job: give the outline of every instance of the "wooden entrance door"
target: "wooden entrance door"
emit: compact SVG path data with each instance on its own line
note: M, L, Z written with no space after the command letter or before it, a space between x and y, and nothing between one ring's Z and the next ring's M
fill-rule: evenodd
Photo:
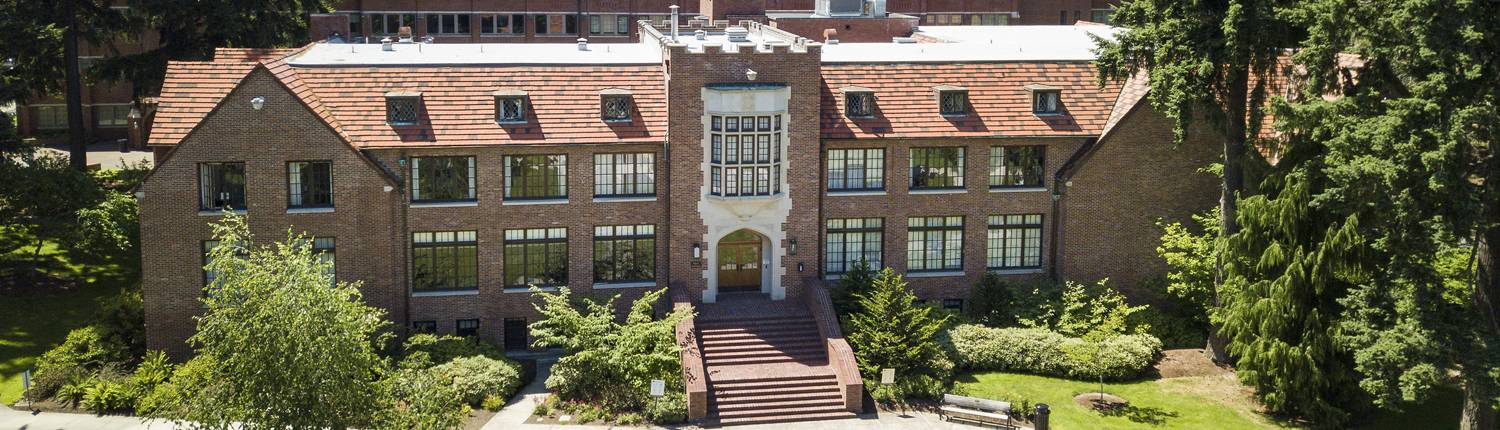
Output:
M742 230L731 234L720 241L718 248L718 292L757 292L761 291L763 242L758 234L746 230Z

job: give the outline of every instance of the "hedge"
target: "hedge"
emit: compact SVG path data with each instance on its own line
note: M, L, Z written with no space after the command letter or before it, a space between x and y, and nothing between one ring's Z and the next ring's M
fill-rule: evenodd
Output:
M1086 341L1043 329L1027 328L993 328L977 325L962 325L951 329L949 333L954 351L953 356L958 366L968 369L1012 371L1081 379L1095 378L1080 363L1073 361L1066 352L1070 345ZM1162 342L1148 334L1112 336L1102 342L1105 360L1104 378L1112 380L1124 380L1137 377L1154 363L1162 348Z

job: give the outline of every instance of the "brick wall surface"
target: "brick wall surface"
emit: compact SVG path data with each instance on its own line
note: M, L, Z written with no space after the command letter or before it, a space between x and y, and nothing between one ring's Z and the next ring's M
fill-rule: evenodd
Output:
M1138 298L1151 298L1151 292L1141 289L1141 283L1166 273L1165 262L1155 253L1163 231L1156 225L1157 219L1190 223L1190 216L1217 205L1220 186L1218 177L1197 170L1218 161L1221 145L1216 133L1206 127L1190 128L1188 142L1174 147L1170 121L1144 104L1130 113L1088 158L1072 178L1063 198L1062 276L1086 283L1109 277L1109 285Z

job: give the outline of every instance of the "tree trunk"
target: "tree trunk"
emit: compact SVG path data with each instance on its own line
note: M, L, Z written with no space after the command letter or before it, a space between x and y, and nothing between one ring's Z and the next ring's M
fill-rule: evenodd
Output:
M1231 71L1228 91L1224 98L1225 105L1222 182L1220 207L1221 211L1221 242L1239 231L1237 217L1237 198L1244 188L1244 171L1243 164L1247 143L1246 129L1248 98L1248 68L1242 66ZM1218 323L1210 327L1207 349L1211 359L1218 363L1229 363L1230 359L1226 350L1227 340L1220 335ZM1222 306L1220 291L1225 278L1223 249L1216 251L1216 269L1213 302L1215 308Z
M1476 312L1484 326L1480 331L1485 333L1492 339L1500 336L1500 309L1496 309L1496 299L1500 299L1500 266L1500 247L1490 246L1500 242L1500 227L1481 227L1487 230L1479 235L1476 245L1478 265L1472 299ZM1461 414L1460 430L1494 430L1499 422L1493 404L1493 390L1483 369L1473 366L1463 369L1463 377L1464 402ZM1492 207L1489 213L1500 211Z
M87 169L87 140L82 107L82 86L79 62L76 0L64 0L64 6L67 19L67 28L64 34L64 44L66 91L66 107L68 119L70 164L73 168L81 171Z

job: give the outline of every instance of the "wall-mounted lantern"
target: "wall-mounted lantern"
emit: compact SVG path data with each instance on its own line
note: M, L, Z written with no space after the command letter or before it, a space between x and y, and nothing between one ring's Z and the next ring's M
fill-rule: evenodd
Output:
M692 254L693 258L697 259L702 257L702 246L698 243L694 243L692 246Z
M251 105L254 110L261 110L264 106L266 101L264 97L261 96L257 96L251 99Z

